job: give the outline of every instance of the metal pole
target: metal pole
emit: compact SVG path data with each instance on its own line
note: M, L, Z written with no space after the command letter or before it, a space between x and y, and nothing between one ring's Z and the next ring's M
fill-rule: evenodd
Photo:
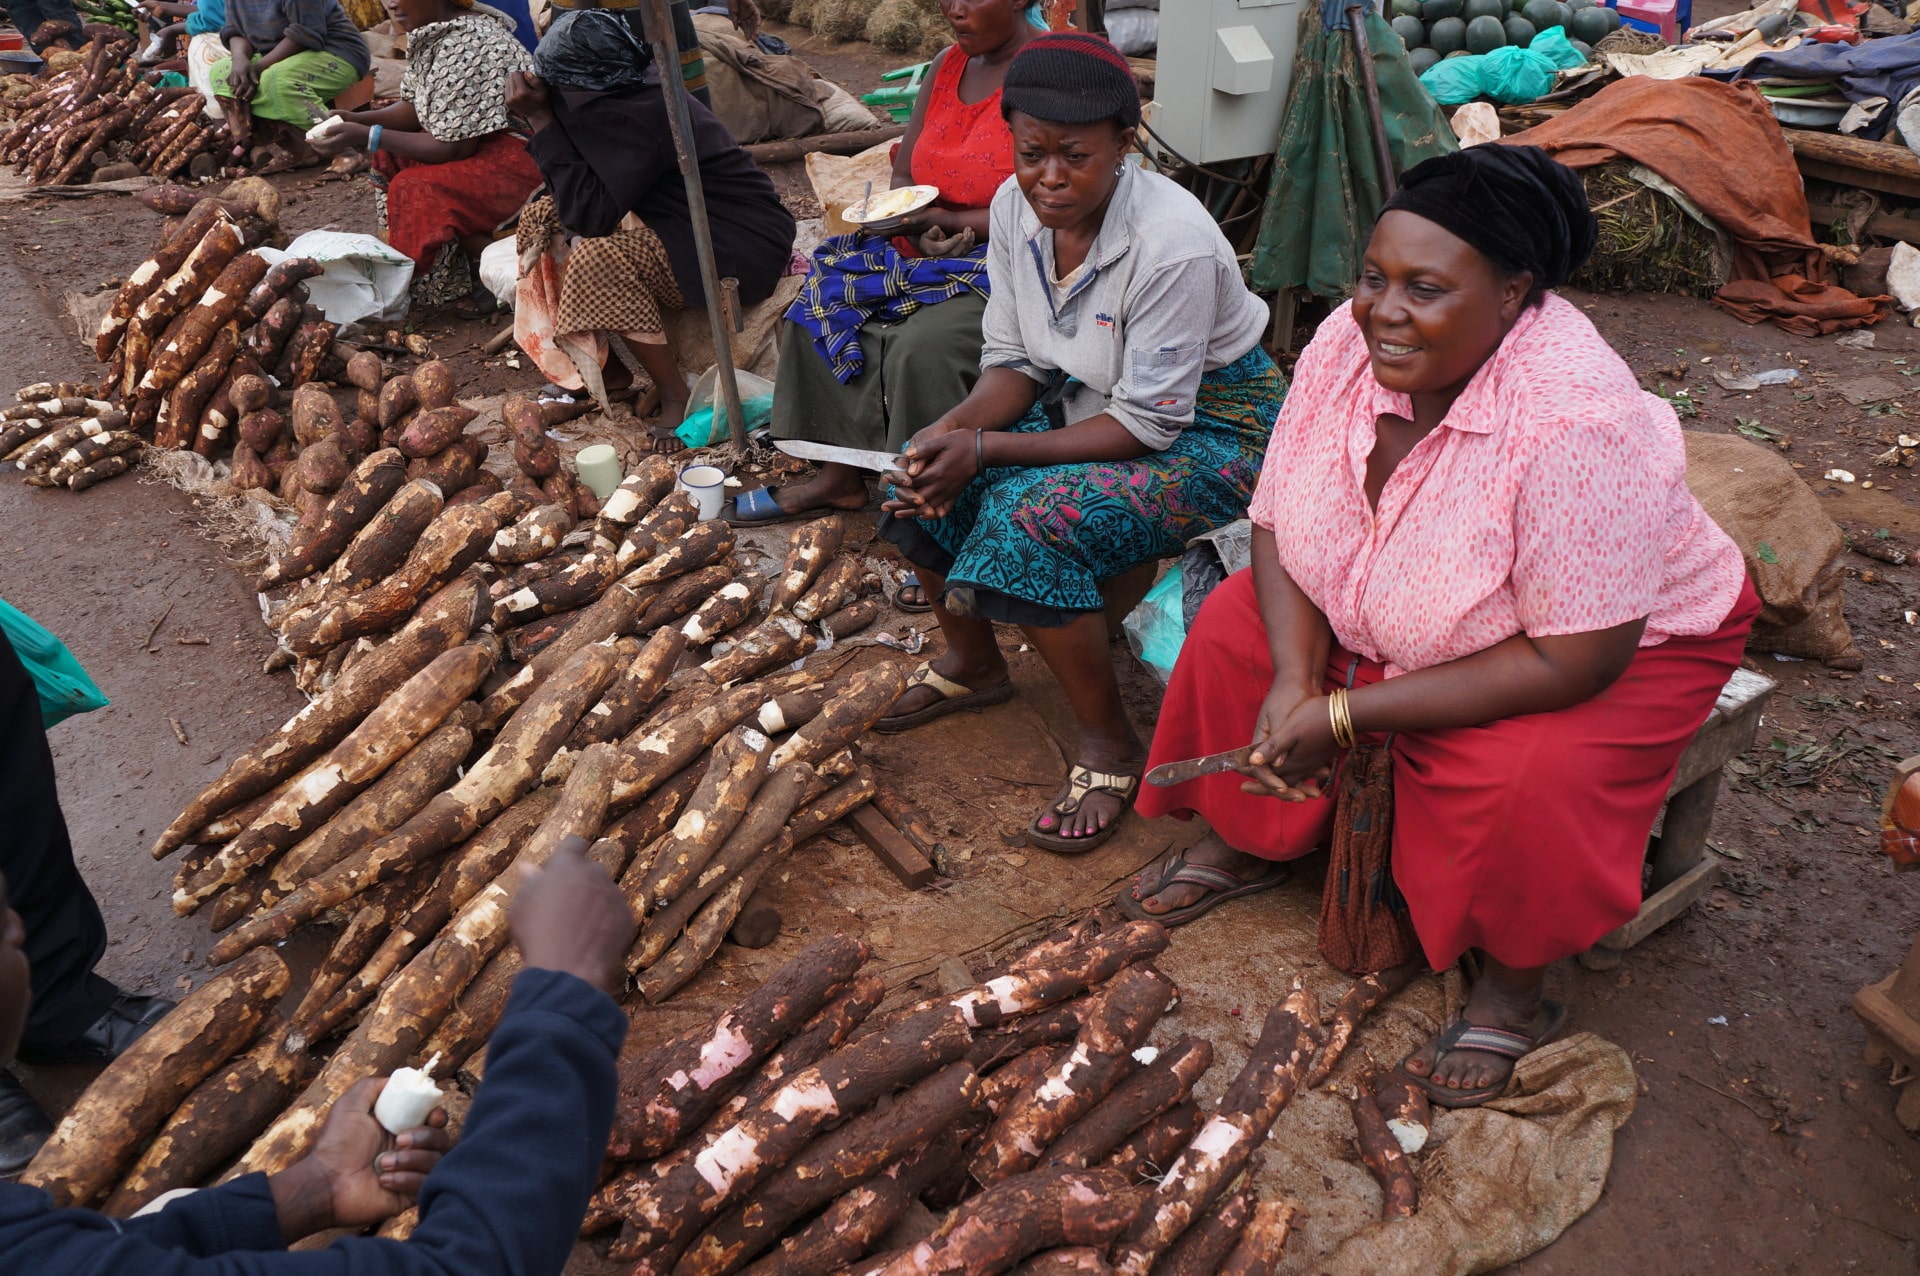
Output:
M729 425L731 443L744 453L747 443L745 423L724 312L724 296L715 261L711 231L692 133L692 122L668 0L649 0L645 13L661 83L679 167L684 182L702 282L706 296L719 383Z
M1350 5L1345 10L1349 32L1361 77L1380 174L1380 180L1383 198L1391 198L1397 189L1397 182L1386 134L1375 75L1364 20L1365 12L1361 5Z

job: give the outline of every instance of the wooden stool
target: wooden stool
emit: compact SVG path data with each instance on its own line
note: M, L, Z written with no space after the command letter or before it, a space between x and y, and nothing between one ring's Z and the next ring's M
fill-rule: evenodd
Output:
M1908 1131L1920 1130L1920 1085L1909 1084L1920 1071L1920 940L1916 941L1900 969L1884 980L1860 990L1853 999L1853 1009L1867 1028L1865 1059L1870 1067L1890 1067L1890 1084L1901 1089L1894 1113ZM1881 820L1881 848L1900 872L1915 870L1911 832L1916 827L1915 804L1920 795L1920 755L1900 762L1884 801Z
M1738 668L1724 687L1713 710L1683 754L1665 804L1657 819L1649 842L1650 892L1635 917L1599 940L1581 956L1582 964L1593 971L1616 968L1626 951L1681 914L1720 880L1720 861L1707 851L1707 834L1720 787L1724 763L1752 746L1761 714L1776 685L1769 677Z
M1853 998L1853 1009L1867 1028L1866 1062L1873 1068L1890 1067L1893 1072L1892 1081L1900 1090L1894 1114L1908 1131L1920 1130L1920 1084L1911 1084L1913 1076L1920 1071L1920 941L1916 941L1901 968L1884 980L1861 989Z

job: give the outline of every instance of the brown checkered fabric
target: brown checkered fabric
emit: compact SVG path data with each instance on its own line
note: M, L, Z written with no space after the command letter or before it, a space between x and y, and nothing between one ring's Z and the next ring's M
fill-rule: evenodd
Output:
M663 243L655 232L643 225L636 228L622 228L604 237L576 240L566 256L556 332L561 335L595 331L656 334L664 331L662 311L683 308L682 297ZM542 198L523 211L517 242L523 253L531 246L551 243L560 226L550 198Z

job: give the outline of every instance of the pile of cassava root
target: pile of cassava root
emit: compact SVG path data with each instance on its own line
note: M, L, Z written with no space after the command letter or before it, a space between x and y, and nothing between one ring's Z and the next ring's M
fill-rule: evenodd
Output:
M305 512L344 477L338 464L318 464L289 478L300 450L338 432L333 451L356 458L380 438L377 429L347 429L337 409L294 411L296 429L287 431L277 405L282 385L294 391L346 370L335 350L335 328L306 302L304 279L321 271L310 259L289 258L273 266L249 247L268 223L230 201L204 198L167 232L159 248L122 283L96 333L93 353L110 368L100 385L29 386L17 393L21 405L0 414L0 461L11 460L35 484L80 490L127 468L143 444L165 449L189 448L210 459L234 449L236 487L281 483L281 492ZM333 402L324 384L313 392ZM315 500L302 503L298 494L310 490ZM371 373L378 388L378 358Z
M110 26L89 24L82 64L59 71L44 68L35 91L13 102L13 123L0 138L0 162L9 163L34 185L84 182L97 170L121 163L162 181L193 165L195 176L209 176L221 168L235 140L229 123L204 117L205 99L189 87L162 88L143 79L133 56L134 38Z
M620 1060L620 1096L604 1181L589 1207L585 1235L618 1228L610 1253L639 1276L937 1276L1086 1272L1168 1276L1272 1272L1286 1239L1295 1207L1258 1199L1252 1187L1259 1145L1299 1087L1330 1072L1345 1035L1327 1033L1314 1000L1298 987L1270 1013L1248 1060L1216 1105L1202 1106L1192 1092L1213 1061L1212 1043L1186 1034L1148 1044L1177 990L1150 962L1169 942L1162 926L1097 910L994 969L978 985L866 1020L887 990L864 966L866 945L843 936L813 944L708 1026L650 1048L631 1043ZM877 1253L918 1199L940 1219L910 1245ZM1364 994L1343 1000L1334 1026L1363 1013Z
M725 523L698 523L665 458L648 457L589 523L558 502L534 507L510 489L467 503L444 501L433 479L407 477L408 460L395 448L368 455L266 572L262 587L294 586L274 618L315 687L312 704L236 758L157 839L156 857L189 845L177 877L176 909L209 912L223 933L209 959L234 971L253 971L296 926L329 921L340 927L302 998L283 1019L264 1012L281 992L265 991L256 1037L204 1051L205 1071L164 1068L166 1087L85 1105L131 1112L98 1128L118 1131L110 1148L88 1133L85 1179L67 1188L63 1140L32 1178L69 1201L90 1202L122 1182L120 1202L203 1181L249 1145L240 1169L282 1165L304 1152L320 1115L352 1081L438 1054L451 1070L481 1051L499 1016L518 961L506 944L506 912L521 864L541 864L563 838L578 837L623 886L646 925L628 965L641 996L661 1001L697 974L731 932L759 947L779 934L777 908L752 898L760 881L797 847L875 796L877 782L851 748L905 685L898 665L884 661L856 671L828 655L792 668L832 631L872 620L859 559L835 557L844 530L834 518L800 526L776 580L738 571ZM181 1134L146 1142L170 1111ZM168 1058L202 1059L176 1043ZM539 580L527 567L558 559Z

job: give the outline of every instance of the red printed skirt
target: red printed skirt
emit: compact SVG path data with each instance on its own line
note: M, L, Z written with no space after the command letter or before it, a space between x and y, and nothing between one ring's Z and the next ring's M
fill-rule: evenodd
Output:
M486 137L469 158L441 163L415 162L381 151L370 156L373 167L387 177L388 242L415 262L420 271L432 270L442 247L453 240L478 235L491 236L500 223L513 215L543 180L522 139L506 131Z
M1675 637L1638 651L1624 674L1601 695L1567 709L1498 720L1476 727L1397 733L1393 738L1395 812L1392 851L1394 873L1429 961L1440 970L1472 946L1511 966L1537 967L1583 950L1638 912L1647 839L1682 754L1739 662L1759 601L1749 581L1720 629L1705 637ZM1169 686L1152 745L1148 767L1247 745L1273 670L1250 571L1241 571L1217 588L1196 617ZM1144 787L1135 807L1145 817L1200 814L1231 847L1276 861L1298 858L1329 842L1332 799L1293 803L1244 793L1234 772L1163 789ZM1380 681L1383 667L1335 647L1327 669L1326 688L1342 685L1356 661L1355 686Z

